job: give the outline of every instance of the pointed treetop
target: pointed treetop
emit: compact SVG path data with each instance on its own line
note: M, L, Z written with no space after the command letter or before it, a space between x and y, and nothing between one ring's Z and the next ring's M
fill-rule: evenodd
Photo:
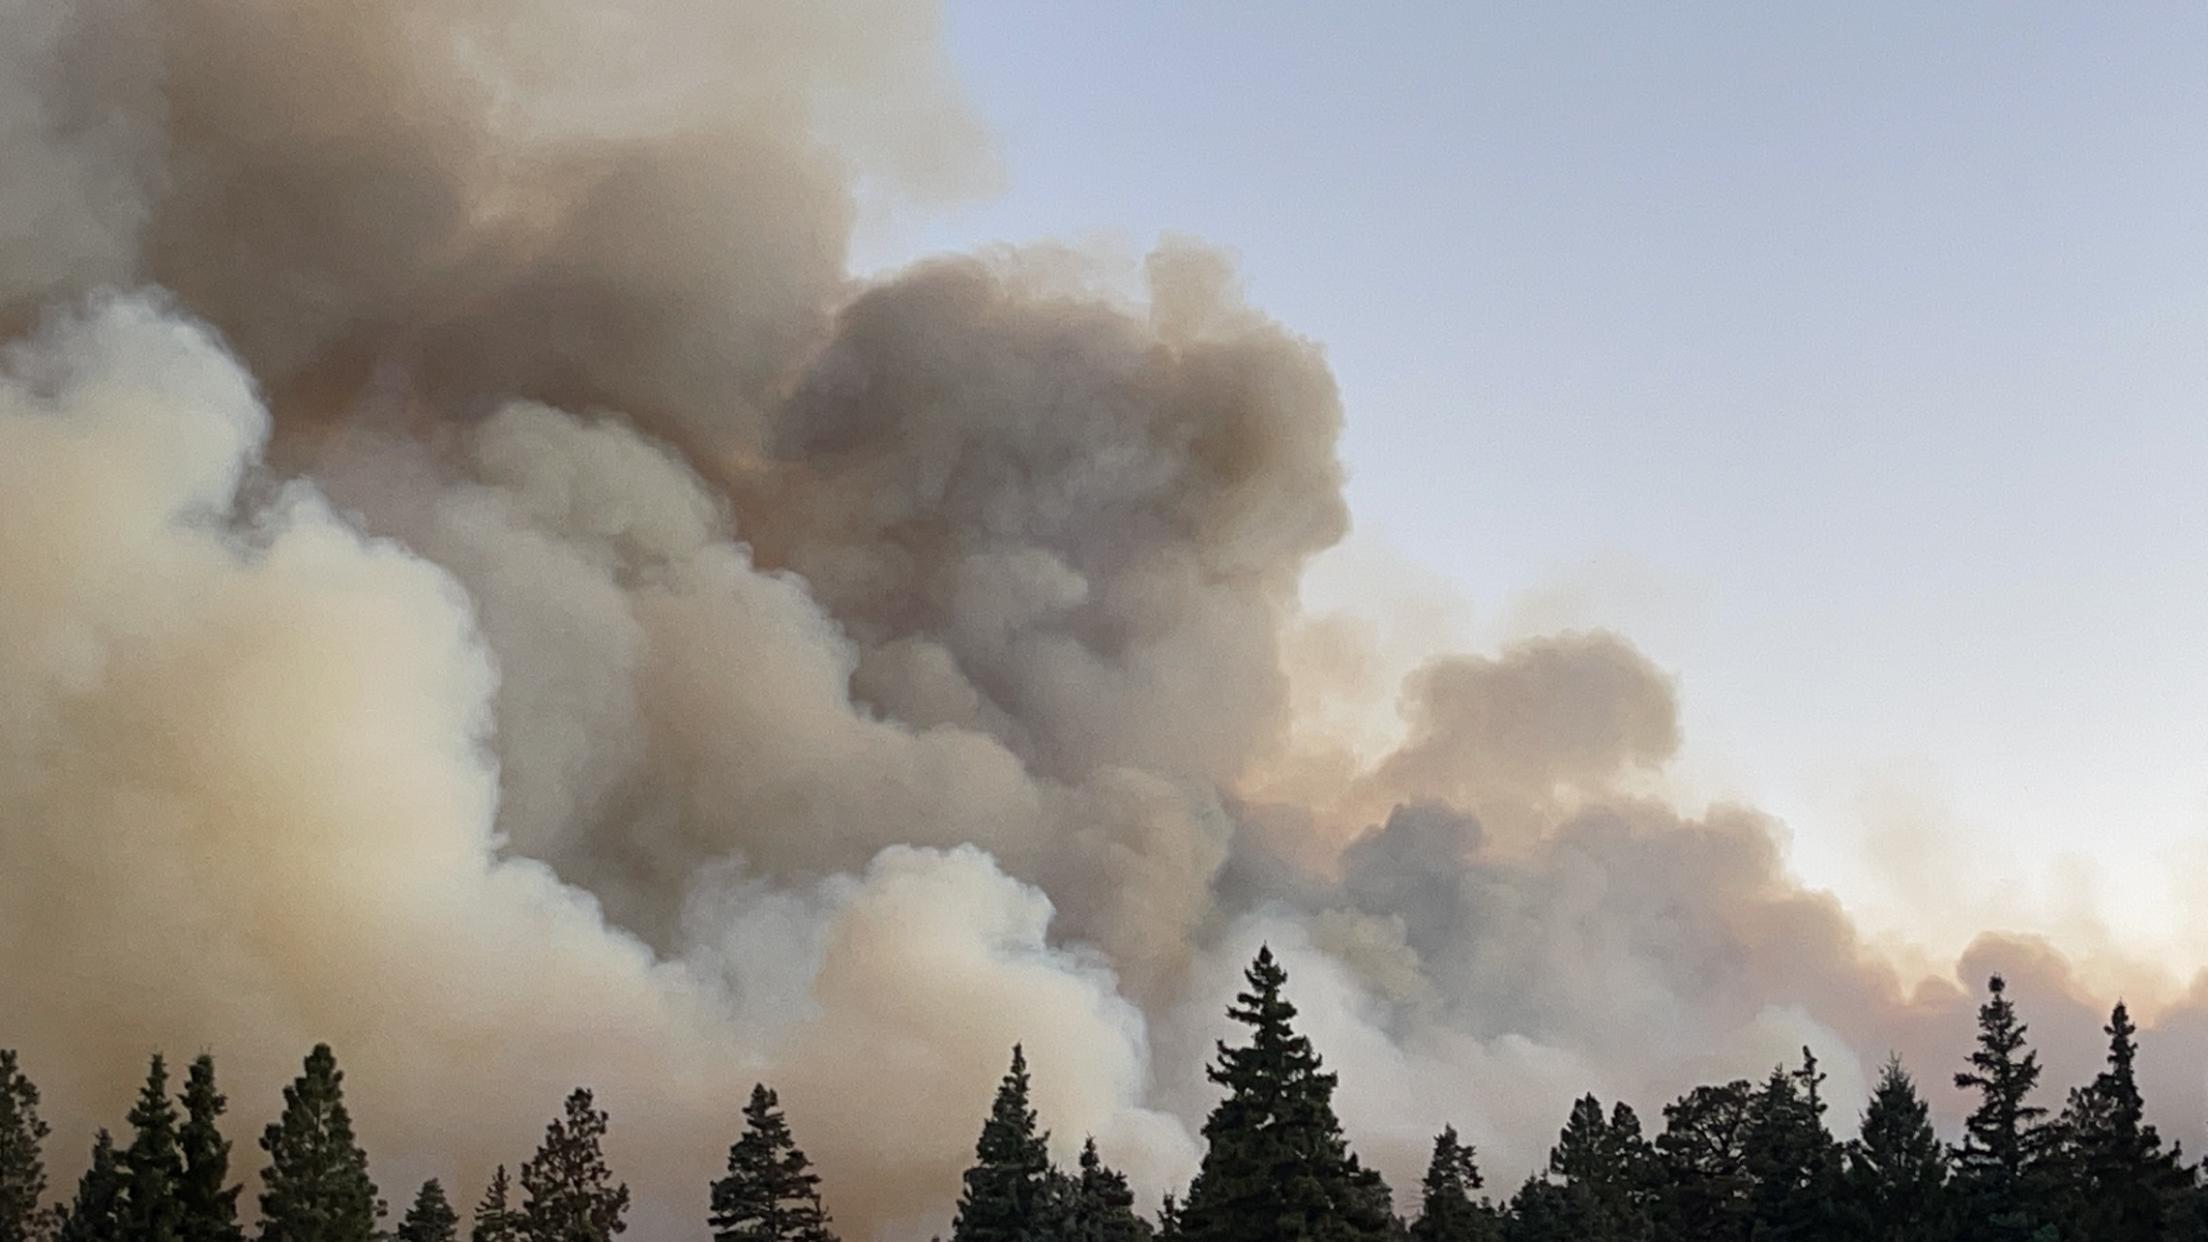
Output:
M1469 1242L1491 1236L1495 1222L1485 1205L1474 1201L1471 1194L1485 1184L1477 1167L1474 1148L1461 1142L1454 1127L1445 1127L1435 1140L1429 1165L1421 1184L1420 1215L1409 1231L1414 1242Z
M459 1217L450 1204L440 1182L433 1178L423 1183L396 1233L397 1242L455 1242Z
M523 1242L523 1218L511 1201L511 1180L505 1165L500 1164L496 1168L483 1198L476 1207L469 1242Z
M717 1242L836 1242L818 1190L819 1179L803 1151L797 1147L775 1092L756 1083L744 1111L746 1130L729 1149L726 1175L710 1187L709 1225Z
M124 1178L109 1131L102 1127L97 1133L89 1165L79 1181L75 1197L64 1213L55 1242L122 1242L125 1237L122 1217Z
M1294 1029L1295 1007L1281 994L1287 977L1266 945L1246 973L1251 990L1238 994L1227 1015L1250 1029L1238 1047L1219 1040L1216 1060L1205 1072L1226 1094L1204 1123L1207 1152L1182 1209L1182 1230L1202 1242L1275 1242L1306 1237L1349 1240L1386 1237L1394 1219L1385 1184L1350 1152L1331 1104L1335 1081L1306 1037Z
M963 1176L963 1187L953 1226L953 1242L1025 1242L1038 1226L1050 1189L1052 1172L1047 1152L1048 1133L1038 1131L1038 1117L1029 1102L1031 1083L1023 1048L1015 1043L1011 1064L997 1091L975 1146L975 1163Z
M270 1159L262 1176L260 1242L370 1242L377 1234L377 1223L386 1210L369 1175L366 1154L356 1142L342 1093L343 1077L328 1043L317 1044L305 1060L302 1074L283 1090L285 1108L278 1120L268 1125L259 1143Z
M244 1233L237 1220L237 1200L243 1187L230 1181L229 1166L232 1144L220 1131L219 1120L228 1103L216 1087L212 1055L202 1053L190 1065L182 1098L186 1117L178 1138L184 1165L178 1194L183 1210L183 1235L186 1242L239 1242Z
M183 1157L178 1143L178 1113L168 1094L168 1074L164 1056L154 1052L141 1093L127 1116L135 1135L122 1160L127 1185L123 1213L126 1230L135 1242L183 1242L184 1211L179 1191L183 1176Z
M566 1099L562 1116L549 1123L536 1155L522 1167L520 1180L527 1197L522 1209L527 1236L564 1242L604 1242L625 1230L631 1193L625 1183L616 1183L602 1151L610 1115L596 1108L591 1090L578 1087Z

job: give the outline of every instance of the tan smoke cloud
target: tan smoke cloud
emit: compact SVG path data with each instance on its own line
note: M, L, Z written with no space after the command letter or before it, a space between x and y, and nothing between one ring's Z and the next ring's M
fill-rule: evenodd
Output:
M410 1175L515 1159L566 1083L592 1082L626 1124L616 1152L659 1200L647 1221L690 1209L751 1075L781 1076L809 1109L823 1164L846 1173L838 1203L856 1224L925 1206L962 1165L966 1135L911 1125L890 1168L869 1155L880 1119L972 1114L986 1104L999 1049L1024 1038L1053 1069L1041 1098L1070 1123L1155 1145L1160 1123L1133 1106L1144 1082L1142 1023L1102 964L1048 946L1049 899L1007 878L983 854L894 848L825 891L751 894L706 926L721 939L676 962L605 924L592 901L533 862L493 855L496 771L484 747L494 676L455 581L399 547L363 539L302 486L236 507L267 426L246 378L205 334L143 300L118 300L53 324L15 353L0 423L4 483L36 519L0 533L0 572L11 585L5 657L8 831L0 840L9 953L0 969L25 1055L58 1073L72 1138L116 1107L146 1049L216 1047L231 1075L263 1100L304 1043L327 1037L344 1050L368 1133ZM808 987L725 986L753 956L818 971Z
M1495 658L1466 655L1439 658L1415 670L1405 681L1403 708L1409 734L1352 795L1361 806L1380 812L1406 799L1435 798L1486 814L1493 828L1522 808L1538 809L1613 792L1622 778L1659 768L1679 747L1676 703L1670 682L1640 652L1613 634L1573 633L1522 641Z
M1294 738L1331 686L1368 699L1402 663L1350 627L1301 623L1298 577L1345 529L1336 391L1317 348L1247 308L1217 255L1168 244L1128 288L1089 279L1058 254L942 258L862 289L843 271L854 186L941 195L987 176L987 150L941 71L927 4L273 3L80 0L0 9L0 312L11 332L0 396L0 968L6 1030L48 1092L69 1167L94 1124L114 1124L148 1050L219 1054L243 1151L309 1044L335 1043L387 1195L433 1173L471 1190L493 1162L523 1159L566 1088L587 1082L613 1112L614 1163L639 1189L638 1237L689 1235L750 1081L777 1083L849 1237L918 1237L941 1225L1009 1045L1025 1040L1061 1155L1093 1132L1148 1196L1188 1175L1222 998L1261 939L1285 953L1308 1025L1343 1076L1343 1115L1401 1187L1445 1121L1480 1141L1500 1183L1537 1161L1569 1097L1590 1088L1656 1109L1691 1080L1754 1074L1813 1043L1844 1094L1893 1045L1934 1082L1963 1047L1972 998L1952 981L1905 978L1861 942L1839 905L1788 877L1775 823L1749 808L1677 809L1650 795L1680 741L1672 682L1620 636L1570 633L1424 662L1402 684L1400 743L1377 744L1360 707L1305 733L1349 739L1320 755ZM2099 1003L2065 957L2027 941L1984 938L1958 963L1961 979L2008 969L2063 1081L2091 1064ZM2147 1045L2168 1106L2201 1115L2200 1086L2173 1083L2208 1045L2208 1003L2189 993Z

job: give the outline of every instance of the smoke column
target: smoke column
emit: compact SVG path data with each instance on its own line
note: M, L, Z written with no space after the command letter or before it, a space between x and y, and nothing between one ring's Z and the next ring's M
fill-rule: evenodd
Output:
M386 1196L436 1174L470 1200L493 1163L524 1159L570 1085L597 1089L645 1239L692 1236L751 1081L777 1084L848 1237L924 1237L942 1224L1009 1045L1024 1040L1061 1157L1091 1133L1148 1197L1188 1177L1210 1092L1200 1072L1237 970L1263 939L1285 955L1310 1032L1339 1071L1350 1136L1405 1188L1440 1125L1458 1124L1504 1184L1538 1161L1571 1096L1591 1088L1649 1111L1698 1078L1752 1076L1814 1044L1845 1100L1892 1047L1935 1083L1967 1045L1972 982L2008 970L2058 1083L2087 1074L2103 1003L2048 946L1989 935L1940 979L1906 978L1862 942L1837 904L1787 877L1776 825L1750 807L1681 810L1649 792L1680 744L1674 686L1622 637L1582 632L1430 661L1401 686L1401 740L1371 755L1336 746L1292 704L1327 690L1296 595L1306 561L1344 536L1337 395L1318 349L1241 302L1230 266L1197 246L1162 248L1129 280L1022 252L943 258L869 285L845 274L856 187L924 199L986 184L989 144L944 75L928 5L444 0L17 0L0 12L0 875L0 1034L47 1088L62 1167L121 1112L149 1050L218 1054L242 1157L309 1044L335 1044ZM2149 1034L2148 1075L2167 1130L2197 1132L2208 1007L2184 995Z

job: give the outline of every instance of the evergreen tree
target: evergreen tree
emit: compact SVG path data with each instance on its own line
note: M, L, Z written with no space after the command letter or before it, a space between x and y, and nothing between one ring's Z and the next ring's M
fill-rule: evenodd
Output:
M1076 1178L1053 1165L1047 1171L1038 1203L1038 1210L1031 1236L1055 1241L1070 1235L1073 1229L1078 1190Z
M1062 1230L1058 1236L1070 1242L1148 1242L1154 1230L1133 1211L1134 1196L1123 1174L1103 1164L1093 1137L1086 1141L1078 1161L1078 1173L1068 1180Z
M109 1132L103 1128L97 1134L89 1166L80 1178L74 1200L61 1215L55 1242L124 1242L123 1204L124 1178Z
M1562 1180L1563 1193L1544 1205L1543 1211L1559 1213L1572 1233L1588 1242L1635 1242L1648 1236L1652 1226L1644 1196L1648 1158L1636 1115L1621 1103L1615 1111L1617 1126L1606 1120L1599 1100L1591 1094L1576 1100L1549 1158L1548 1172Z
M1575 1101L1568 1115L1557 1144L1550 1149L1548 1168L1550 1173L1562 1177L1566 1185L1597 1180L1604 1172L1603 1165L1607 1152L1608 1126L1599 1100L1590 1093Z
M122 1157L124 1187L122 1217L125 1234L135 1242L181 1242L185 1210L179 1194L183 1173L177 1110L168 1093L168 1076L164 1058L159 1053L152 1055L146 1081L127 1118L134 1129L133 1141Z
M1575 1202L1568 1187L1536 1176L1530 1176L1512 1197L1502 1222L1503 1242L1585 1242L1586 1223L1584 1205Z
M2006 983L1998 974L1989 980L1990 998L1980 1007L1978 1049L1968 1058L1972 1069L1955 1074L1955 1086L1980 1092L1980 1102L1966 1120L1966 1138L1956 1157L1956 1180L1966 1233L1992 1241L2032 1238L2044 1222L2037 1182L2038 1158L2043 1145L2039 1124L2047 1110L2029 1103L2041 1071L2036 1052L2026 1049L2026 1029L2006 995Z
M1472 1197L1484 1184L1472 1145L1462 1143L1453 1127L1446 1128L1436 1137L1428 1169L1421 1183L1421 1206L1418 1218L1408 1231L1414 1242L1495 1242L1500 1236L1500 1223L1489 1203Z
M1611 1171L1608 1175L1622 1215L1625 1237L1634 1238L1653 1236L1655 1205L1660 1176L1654 1147L1644 1135L1636 1112L1626 1102L1618 1101L1613 1106L1606 1141L1607 1158Z
M615 1185L601 1149L609 1115L594 1108L591 1091L579 1087L565 1100L564 1117L548 1124L545 1138L533 1159L523 1165L520 1178L526 1198L522 1211L525 1236L532 1242L605 1242L625 1230L630 1194L626 1184Z
M40 1095L36 1086L21 1071L15 1050L0 1050L0 1242L33 1242L43 1236L49 1217L41 1206L48 1185L43 1160L43 1142L51 1131L39 1114Z
M438 1180L433 1178L423 1184L396 1232L397 1242L456 1242L458 1218Z
M1319 1056L1291 1024L1297 1010L1281 995L1286 975L1266 948L1245 974L1250 990L1239 994L1228 1016L1250 1027L1250 1043L1237 1049L1220 1042L1217 1062L1206 1073L1228 1092L1205 1123L1207 1150L1183 1211L1183 1230L1197 1242L1285 1242L1381 1239L1388 1236L1393 1218L1387 1186L1349 1151L1330 1103L1336 1077L1322 1070Z
M506 1168L502 1163L495 1170L484 1197L475 1209L469 1242L524 1242L523 1217L511 1204L511 1182Z
M818 1192L818 1178L802 1150L797 1148L774 1092L758 1083L745 1109L746 1132L729 1148L726 1176L711 1184L709 1222L717 1242L836 1242Z
M998 1089L976 1144L976 1163L963 1174L963 1188L953 1227L953 1242L1026 1242L1044 1237L1050 1197L1051 1168L1047 1153L1048 1134L1037 1132L1038 1117L1029 1104L1030 1080L1023 1049L1015 1044L1010 1068Z
M305 1060L302 1074L283 1092L285 1107L279 1119L266 1127L259 1144L270 1160L262 1175L260 1238L262 1242L372 1242L385 1208L369 1175L365 1152L357 1145L342 1095L343 1075L328 1044L317 1044Z
M2058 1130L2063 1141L2061 1159L2072 1234L2102 1242L2145 1242L2165 1238L2181 1192L2190 1183L2173 1152L2164 1151L2157 1129L2143 1121L2144 1104L2135 1080L2136 1030L2122 1001L2117 1002L2104 1032L2109 1038L2108 1067L2090 1085L2073 1091Z
M1698 1086L1665 1108L1666 1130L1654 1141L1661 1175L1656 1211L1659 1237L1680 1242L1735 1242L1747 1238L1752 1220L1750 1197L1754 1182L1748 1167L1748 1143L1756 1090L1747 1080L1739 1080L1719 1086Z
M1183 1237L1180 1206L1174 1194L1167 1191L1162 1198L1156 1229L1156 1236L1159 1242L1179 1242Z
M1947 1236L1947 1155L1929 1120L1929 1109L1896 1055L1886 1063L1862 1119L1859 1138L1847 1147L1846 1192L1852 1217L1865 1242L1933 1242Z
M178 1138L183 1168L177 1193L183 1212L181 1235L183 1242L240 1242L244 1234L237 1220L237 1200L243 1187L229 1182L229 1161L232 1145L219 1130L219 1119L226 1108L226 1098L216 1089L212 1056L202 1054L190 1065L182 1097L185 1119Z
M1750 1115L1746 1168L1752 1180L1750 1236L1761 1242L1821 1242L1842 1237L1846 1232L1838 1197L1840 1169L1838 1150L1823 1122L1822 1082L1813 1053L1804 1047L1804 1065L1799 1071L1774 1070L1755 1100Z

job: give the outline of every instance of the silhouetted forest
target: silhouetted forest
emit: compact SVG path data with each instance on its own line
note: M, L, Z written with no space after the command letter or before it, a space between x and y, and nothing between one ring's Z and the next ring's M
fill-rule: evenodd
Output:
M1909 1071L1890 1058L1860 1116L1859 1137L1841 1143L1827 1125L1826 1079L1810 1050L1760 1079L1697 1086L1663 1108L1663 1126L1650 1138L1632 1107L1587 1096L1572 1104L1543 1170L1505 1193L1488 1188L1474 1148L1444 1128L1406 1218L1389 1186L1350 1149L1331 1104L1336 1080L1295 1024L1282 965L1261 950L1227 1014L1247 1029L1238 1043L1220 1042L1208 1077L1222 1092L1202 1131L1208 1148L1190 1185L1146 1214L1091 1139L1071 1170L1057 1167L1030 1095L1030 1070L1018 1046L982 1126L957 1204L951 1242L1347 1242L1397 1238L1426 1242L2008 1242L2109 1242L2208 1238L2204 1172L2147 1124L2135 1076L2136 1030L2121 1002L2109 1016L2107 1068L2052 1109L2040 1101L2040 1065L2001 977L1990 979L1976 1038L1952 1081L1977 1097L1958 1144L1942 1142ZM101 1129L73 1193L49 1203L39 1092L12 1051L0 1051L0 1242L241 1242L247 1233L212 1057L198 1056L173 1092L167 1061L156 1053L120 1137ZM334 1054L326 1044L313 1049L257 1144L263 1156L253 1235L262 1242L458 1242L463 1219L439 1180L425 1182L393 1217L354 1135ZM601 1151L609 1116L579 1087L514 1174L499 1166L469 1215L469 1242L601 1242L625 1231L630 1196ZM724 1175L700 1190L700 1226L718 1242L835 1242L822 1185L771 1088L756 1086L736 1121Z

